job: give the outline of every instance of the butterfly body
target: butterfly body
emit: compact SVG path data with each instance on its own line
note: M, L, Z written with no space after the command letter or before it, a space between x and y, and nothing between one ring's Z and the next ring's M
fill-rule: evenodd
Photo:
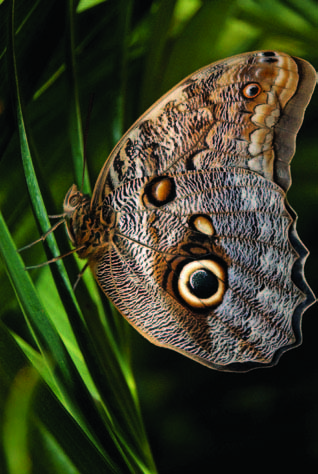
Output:
M100 286L131 324L154 343L174 349L208 366L222 370L241 370L274 364L284 351L299 344L301 340L300 322L303 311L314 299L303 275L303 265L307 252L295 231L295 215L286 202L286 192L290 184L289 164L295 149L295 138L314 85L313 69L305 62L281 53L268 51L243 54L208 66L183 81L161 99L132 126L112 152L98 178L91 201L73 186L65 198L64 209L68 216L69 235L80 256L86 258Z

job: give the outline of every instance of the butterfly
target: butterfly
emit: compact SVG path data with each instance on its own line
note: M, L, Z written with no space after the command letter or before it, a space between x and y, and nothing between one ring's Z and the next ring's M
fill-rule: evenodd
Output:
M308 254L295 229L296 215L287 202L286 193L291 184L290 163L295 150L295 139L315 85L316 75L312 66L303 60L276 51L259 51L243 54L219 61L203 68L186 78L154 104L128 131L114 148L99 175L91 198L73 185L66 194L64 205L69 237L79 256L86 259L100 287L123 315L141 334L155 344L175 350L211 368L228 371L243 371L276 364L281 354L301 343L301 319L304 311L315 299L304 277L304 262Z

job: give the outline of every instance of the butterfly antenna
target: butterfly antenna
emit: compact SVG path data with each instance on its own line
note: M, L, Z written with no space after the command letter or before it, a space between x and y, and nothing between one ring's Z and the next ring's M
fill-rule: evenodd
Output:
M84 134L83 155L83 169L82 174L81 191L82 191L84 186L85 172L87 160L87 148L88 134L90 121L93 107L94 99L94 94L91 94L88 109L84 130Z

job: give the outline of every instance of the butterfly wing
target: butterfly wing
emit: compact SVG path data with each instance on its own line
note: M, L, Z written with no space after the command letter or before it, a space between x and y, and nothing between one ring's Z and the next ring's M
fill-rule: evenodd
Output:
M301 339L300 323L302 312L315 300L303 276L303 267L307 252L295 230L295 215L286 202L285 192L290 185L289 164L295 149L295 139L314 86L315 76L313 68L305 62L280 53L266 51L244 54L208 66L184 80L139 119L116 146L97 181L92 200L92 208L101 209L102 221L107 224L108 246L89 260L90 264L101 287L132 325L153 342L176 350L206 365L223 370L244 370L261 365L273 365L284 351L299 344Z
M182 81L150 108L128 131L117 144L101 171L93 193L92 207L97 206L107 194L123 183L137 177L161 175L167 172L187 171L191 169L209 169L215 166L234 166L246 167L278 183L286 191L290 184L289 164L294 154L296 135L302 123L305 109L310 99L317 79L315 69L306 61L280 53L267 51L263 52L247 53L214 63L198 71ZM251 93L253 84L260 84L263 90L254 97L246 95Z

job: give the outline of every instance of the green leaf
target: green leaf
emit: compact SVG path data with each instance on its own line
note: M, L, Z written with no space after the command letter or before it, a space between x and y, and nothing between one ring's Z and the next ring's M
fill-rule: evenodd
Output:
M101 293L88 269L74 293L72 287L84 263L70 256L49 266L26 272L19 256L8 243L24 246L38 238L36 224L41 235L52 225L45 214L60 214L65 193L73 182L80 184L83 159L81 129L90 107L90 96L95 97L90 117L86 144L87 166L93 183L116 142L146 107L193 70L217 59L256 49L279 49L304 58L318 66L317 7L315 0L214 1L208 0L146 0L108 0L101 2L79 2L78 6L53 0L15 0L15 51L7 40L11 23L11 0L0 3L0 203L1 211L0 318L0 418L2 423L16 387L15 383L28 363L38 371L41 381L25 392L25 400L21 399L21 431L28 429L28 445L17 431L23 452L30 456L35 473L70 472L156 472L142 419L139 398L160 472L204 471L206 465L222 463L225 459L239 459L248 442L250 462L258 462L262 449L269 453L265 461L272 466L281 455L288 469L290 462L281 449L281 438L289 445L297 445L292 460L315 462L317 458L315 418L317 393L316 373L315 308L306 312L303 347L287 356L276 369L240 377L212 372L171 352L154 347L134 332ZM293 185L288 198L299 213L298 230L311 253L306 264L306 276L316 292L317 245L314 224L317 201L317 148L316 129L317 93L307 111L297 142L297 152L292 164ZM65 235L60 227L44 242L33 246L21 254L28 267L71 250ZM3 455L4 439L0 455L0 472L7 472L7 464ZM15 56L16 73L7 67ZM19 86L20 104L12 99ZM17 132L17 117L20 122L21 137ZM257 431L257 422L261 420L262 429ZM32 211L31 200L38 216Z

